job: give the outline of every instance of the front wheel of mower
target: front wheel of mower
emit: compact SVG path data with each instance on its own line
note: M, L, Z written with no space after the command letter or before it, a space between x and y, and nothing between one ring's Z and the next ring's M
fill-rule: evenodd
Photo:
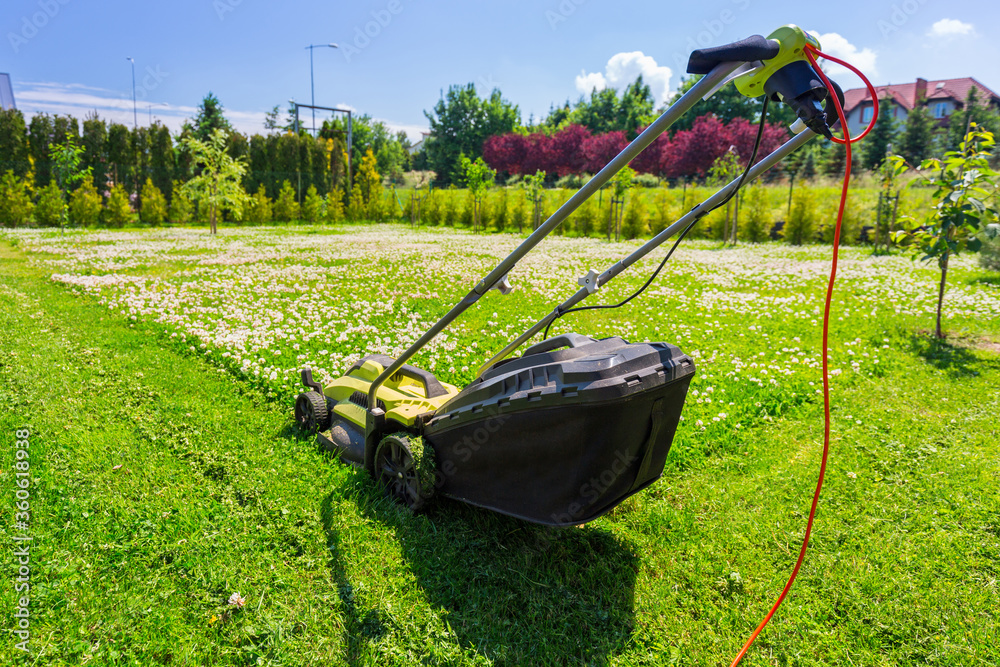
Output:
M330 418L326 400L324 396L315 391L309 391L298 395L295 406L295 420L299 429L303 432L311 435L329 428L330 424Z
M415 512L423 508L429 496L433 491L433 483L428 487L422 480L422 470L425 466L425 453L419 440L415 445L406 435L396 434L384 437L380 442L375 453L374 467L375 477L380 487L391 497ZM414 445L421 450L416 451Z

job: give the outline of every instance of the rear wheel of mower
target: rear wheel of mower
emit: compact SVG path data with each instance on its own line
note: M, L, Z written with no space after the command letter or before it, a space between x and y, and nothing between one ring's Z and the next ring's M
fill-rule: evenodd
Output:
M376 449L374 465L376 479L387 494L413 511L422 509L433 490L433 484L428 486L422 479L423 469L433 462L426 461L422 443L416 445L420 450L415 457L414 443L404 434L393 434L383 438Z
M330 425L330 417L325 397L314 390L298 394L295 406L295 420L300 430L308 434L314 434L320 431L325 431Z

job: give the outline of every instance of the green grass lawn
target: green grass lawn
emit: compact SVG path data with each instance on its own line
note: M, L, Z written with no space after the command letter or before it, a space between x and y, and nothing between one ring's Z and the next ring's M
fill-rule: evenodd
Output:
M351 227L309 238L298 230L223 235L219 240L183 236L8 235L0 244L0 536L14 545L15 429L30 428L31 656L22 656L5 634L0 664L207 665L727 665L780 591L795 560L819 463L823 410L815 395L818 328L813 310L822 292L822 250L766 247L725 250L697 243L636 303L614 316L581 314L556 329L678 342L700 367L662 480L583 529L551 530L443 500L416 517L387 502L364 475L337 463L289 426L295 367L306 362L334 375L365 349L396 350L451 304L516 239L391 228L384 232ZM743 665L1000 665L1000 391L1000 324L981 304L997 298L997 280L968 263L954 268L949 343L931 342L924 331L933 325L920 294L934 272L858 251L847 252L833 327L834 417L830 465L808 558L788 598ZM418 360L450 382L467 382L478 362L572 289L566 281L633 246L565 239L519 270L513 297L490 296L444 342ZM14 628L16 562L11 545L0 565L3 628ZM642 282L649 264L604 297L610 301ZM235 591L247 600L239 611L226 602Z

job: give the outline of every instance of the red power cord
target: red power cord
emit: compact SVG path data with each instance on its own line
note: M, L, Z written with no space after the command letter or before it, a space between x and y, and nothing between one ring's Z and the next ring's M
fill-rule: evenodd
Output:
M879 115L879 104L876 89L858 68L842 60L821 52L808 44L805 49L806 56L827 87L835 101L835 106L838 111L838 116L845 133L845 138L841 139L835 136L831 138L835 143L842 144L856 143L865 137L874 127ZM823 58L839 64L852 71L863 80L873 100L873 115L864 131L858 136L852 139L846 129L844 113L840 106L838 96L832 92L834 90L825 74L818 65L815 58L817 55Z
M841 227L847 198L851 172L852 156L851 145L866 136L873 127L878 116L878 100L873 86L859 70L843 61L823 53L811 46L807 46L805 52L807 58L819 75L831 95L845 139L832 138L835 142L845 145L846 155L845 173L835 228L831 269L826 294L822 333L822 370L824 409L824 442L820 470L799 555L792 572L783 590L765 617L744 645L730 666L736 667L782 603L794 582L805 557L824 480L829 453L831 424L829 387L828 350L829 318L838 262ZM830 81L817 64L815 57L817 55L849 68L862 78L872 95L874 106L873 116L864 132L854 139L850 137L845 114L838 96Z

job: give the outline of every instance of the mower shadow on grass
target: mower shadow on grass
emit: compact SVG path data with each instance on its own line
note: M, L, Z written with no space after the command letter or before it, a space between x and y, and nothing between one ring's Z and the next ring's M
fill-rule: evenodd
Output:
M382 495L369 478L359 471L352 481L327 495L321 507L321 517L344 615L348 663L356 665L367 652L365 643L388 639L416 647L424 640L410 636L379 609L367 609L355 596L356 582L350 581L344 535L334 525L337 500L347 498L354 501L365 518L392 530L407 564L439 618L446 618L461 647L502 664L557 664L572 662L601 665L626 648L634 629L634 588L640 560L631 546L606 531L592 527L552 529L447 500L437 500L426 513L415 515ZM447 640L441 644L442 652L452 651Z

